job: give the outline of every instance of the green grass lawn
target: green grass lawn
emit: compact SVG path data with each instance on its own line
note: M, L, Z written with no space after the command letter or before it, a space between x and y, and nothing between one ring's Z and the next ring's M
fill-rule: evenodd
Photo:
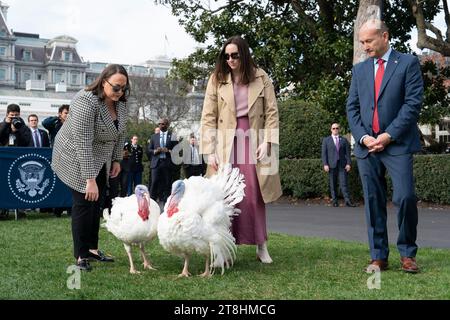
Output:
M0 299L427 299L450 299L450 250L424 248L419 250L418 262L423 271L417 275L405 274L400 269L399 256L395 247L391 248L391 269L381 274L381 289L369 290L367 286L368 275L361 271L369 260L367 244L322 239L297 237L280 234L270 234L269 247L274 263L270 265L263 265L257 261L254 246L240 246L236 263L232 269L227 270L223 276L218 274L209 279L197 277L176 279L182 268L182 259L165 252L156 240L147 245L147 251L158 271L146 271L139 275L130 275L127 255L121 242L102 228L100 236L100 245L102 249L116 258L116 262L109 264L93 262L93 272L81 274L81 290L68 290L66 283L70 274L66 273L67 267L73 264L70 219L65 217L59 219L46 214L28 214L28 219L0 221ZM203 272L204 258L196 255L191 262L191 273L196 274ZM136 266L142 271L141 260L137 248L134 252Z

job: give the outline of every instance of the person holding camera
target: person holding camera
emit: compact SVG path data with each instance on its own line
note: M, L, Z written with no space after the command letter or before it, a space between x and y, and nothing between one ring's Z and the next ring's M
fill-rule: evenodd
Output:
M32 142L31 133L30 129L25 125L25 121L20 117L20 107L16 104L11 104L7 106L6 117L3 122L0 123L0 146L21 147L25 147L29 146ZM10 210L4 209L0 209L0 219L7 219ZM25 213L22 211L18 211L18 217L25 217Z
M52 147L54 144L55 138L60 128L61 128L67 117L69 112L69 106L68 104L64 104L59 107L58 112L58 116L47 117L42 123L43 127L48 130L50 136L50 140Z
M11 104L7 106L7 113L6 117L3 122L0 123L0 146L27 147L32 143L31 132L29 128L25 125L25 121L20 117L20 109L19 105L15 104Z

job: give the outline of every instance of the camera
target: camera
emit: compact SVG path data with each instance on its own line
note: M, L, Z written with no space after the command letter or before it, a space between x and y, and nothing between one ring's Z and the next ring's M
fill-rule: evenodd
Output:
M20 129L24 124L23 120L21 118L17 117L13 117L12 119L11 117L11 122L13 126L17 129Z

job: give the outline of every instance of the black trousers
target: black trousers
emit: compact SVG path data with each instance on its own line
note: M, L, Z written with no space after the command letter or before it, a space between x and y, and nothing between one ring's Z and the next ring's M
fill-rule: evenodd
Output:
M185 167L185 174L186 178L188 178L192 176L199 176L203 174L203 165L189 165Z
M85 193L78 192L72 189L72 195L73 201L71 217L72 219L72 231L74 250L74 256L76 259L81 258L88 258L89 249L98 249L99 231L101 212L102 203L105 197L106 177L106 166L103 167L96 179L96 181L99 191L99 200L94 202L85 200Z
M127 196L128 182L128 171L121 171L120 176L120 197L125 197Z
M120 192L119 188L120 182L120 175L114 178L109 178L109 187L105 187L106 191L104 192L105 200L102 202L103 206L101 209L102 210L105 208L111 209L112 205L112 200L117 197L119 196Z
M151 176L150 195L153 200L158 201L158 199L163 202L167 202L166 201L171 192L172 174L173 167L170 159L159 159L158 165L155 168L151 169Z

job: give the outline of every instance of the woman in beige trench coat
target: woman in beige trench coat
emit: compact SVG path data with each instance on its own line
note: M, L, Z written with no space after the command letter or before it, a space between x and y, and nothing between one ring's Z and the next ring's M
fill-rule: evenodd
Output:
M264 263L272 263L267 247L267 235L265 211L265 204L276 200L282 195L280 180L278 172L279 129L278 110L273 86L267 74L254 63L247 42L239 36L234 36L226 41L217 59L215 70L211 76L208 83L202 112L200 150L202 154L208 155L208 168L207 175L212 174L220 165L230 163L244 174L246 186L244 199L238 206L241 210L240 215L233 220L232 231L237 244L250 244L257 245L257 258Z

